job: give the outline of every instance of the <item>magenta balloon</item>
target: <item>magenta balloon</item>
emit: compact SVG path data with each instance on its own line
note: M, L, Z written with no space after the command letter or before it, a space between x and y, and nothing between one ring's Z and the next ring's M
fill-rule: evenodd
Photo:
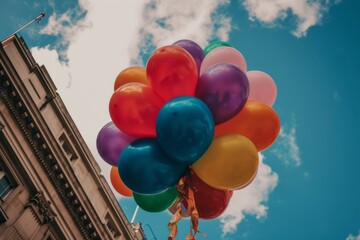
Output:
M273 79L267 74L263 72L259 71L248 71L247 74L250 86L249 100L262 102L271 107L274 103L276 99L277 93L277 88L275 83Z
M101 157L109 164L113 166L117 166L118 159L124 148L128 146L132 142L137 138L127 134L123 132L116 127L113 122L109 122L101 129L97 137L96 146L97 144L97 149Z
M196 96L207 104L213 115L215 124L220 124L228 120L237 114L242 109L246 102L249 94L249 83L245 73L235 66L227 63L220 63L210 67L203 73L199 79L196 91Z
M245 73L247 72L247 65L245 59L241 53L237 50L235 48L226 46L221 46L223 47L218 47L209 52L205 57L202 62L200 70L200 75L206 71L210 66L220 63L229 63L235 65Z
M183 39L171 44L175 46L181 47L184 49L192 56L196 63L198 69L198 73L200 70L201 64L205 56L204 52L200 46L197 43L190 40L184 39Z

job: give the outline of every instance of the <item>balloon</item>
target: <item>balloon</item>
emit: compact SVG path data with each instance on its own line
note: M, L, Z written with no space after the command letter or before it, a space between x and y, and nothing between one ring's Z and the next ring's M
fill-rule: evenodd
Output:
M194 197L197 210L200 218L205 219L213 219L221 215L226 209L233 194L231 190L224 190L216 189L208 185L204 182L191 170L190 181L190 187L189 185L185 188L185 192L187 195L191 187L194 189ZM186 199L182 201L186 209L188 205Z
M182 39L184 40L180 40L172 44L172 45L180 47L186 50L193 58L194 59L197 66L198 71L199 73L200 69L201 63L205 56L203 51L201 47L196 43L190 40Z
M236 134L225 134L215 138L208 150L199 160L192 165L192 167L197 176L207 184L214 188L226 190L242 188L250 183L256 174L258 166L258 154L255 146L250 140L243 136Z
M120 72L115 81L114 86L114 90L116 90L121 86L127 83L133 82L137 82L142 83L146 85L149 85L146 74L146 71L144 67L136 66L132 66L134 67L129 67Z
M201 65L200 72L200 76L211 66L223 62L235 65L236 66L246 74L247 68L246 62L243 56L239 51L234 48L226 46L222 46L214 49L205 56Z
M135 192L142 194L156 194L168 188L176 185L187 169L187 166L179 164L172 160L161 148L156 139L152 138L143 138L135 141L126 148L124 150L120 157L118 164L119 173L124 183Z
M276 99L277 93L277 88L275 83L273 79L267 74L263 72L259 71L250 71L246 74L247 76L249 81L250 87L249 100L254 101L258 101L262 102L271 107L274 103Z
M124 184L119 175L118 168L116 167L111 167L110 176L111 183L115 190L120 194L126 197L132 197L133 195L133 193L131 189L130 189Z
M209 52L218 47L225 46L231 47L231 45L229 43L220 41L215 41L217 42L213 42L209 44L209 45L204 48L204 53L206 56Z
M214 131L214 123L212 115L208 107L200 100L194 97L189 97L186 96L173 99L166 103L160 111L156 123L156 130L158 141L166 153L174 160L180 163L188 165L193 163L207 150L211 143Z
M148 136L155 136L155 126L157 115L164 103L162 99L152 91L150 87L140 83L129 83L122 86L116 91L112 95L109 105L110 115L115 125L124 132L132 135L141 137Z
M116 127L113 122L109 122L102 128L98 134L96 142L98 152L103 159L108 163L113 166L117 166L118 159L121 153L126 146L136 139L135 137L127 134L123 132Z
M171 206L177 198L178 197L178 193L176 187L172 187L163 192L156 194L149 195L141 194L135 192L133 193L135 202L139 205L139 207L146 211L151 212L160 212L165 210Z
M180 200L178 197L175 201L168 209L170 212L171 213L174 215L178 209L178 204L181 204L182 211L181 212L181 217L183 218L190 217L190 216L187 211L183 204L179 202L181 201Z
M280 129L280 122L279 118L274 110L270 107L260 102L254 102L248 101L245 105L243 109L234 117L228 121L220 125L216 126L215 131L215 136L226 133L235 133L243 135L250 139L255 145L258 151L261 151L269 147L276 139L279 133Z
M209 107L214 117L215 124L219 124L224 122L231 118L239 112L245 104L247 100L249 92L249 83L245 74L238 68L232 64L224 63L220 63L210 67L203 73L199 79L196 91L196 96L205 102Z
M196 86L198 77L198 72L195 61L187 51L180 47L174 46L164 46L154 52L148 61L146 69L147 76L154 91L166 101L179 96L194 96Z

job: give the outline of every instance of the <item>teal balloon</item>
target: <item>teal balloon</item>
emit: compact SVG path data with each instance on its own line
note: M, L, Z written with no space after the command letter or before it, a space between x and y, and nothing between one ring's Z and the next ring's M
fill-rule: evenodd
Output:
M206 55L212 50L218 47L225 46L232 47L229 43L221 41L215 41L217 42L213 42L208 45L204 48L204 54Z
M206 152L212 141L214 133L214 120L212 114L207 105L198 98L186 96L175 98L166 103L159 112L156 123L156 132L159 143L164 150L173 160L182 164L189 165L193 164L197 160Z
M178 163L172 160L163 150L156 139L152 138L142 138L133 142L124 149L120 156L118 163L118 171L125 185L133 191L142 194L154 194L162 192L167 189L176 185L180 179L186 172L187 166Z
M178 196L178 192L176 188L177 187L172 187L163 192L156 194L147 195L145 194L141 194L134 192L133 195L135 201L139 206L141 208L146 211L151 212L160 212L168 209L174 202L177 198Z

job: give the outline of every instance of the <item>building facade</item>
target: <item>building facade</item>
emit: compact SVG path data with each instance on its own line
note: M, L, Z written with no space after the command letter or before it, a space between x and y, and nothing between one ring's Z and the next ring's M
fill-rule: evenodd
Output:
M100 173L100 169L85 143L56 90L55 86L44 66L40 66L36 63L22 38L12 36L1 43L0 50L0 239L34 239L38 240L73 239L143 239L143 233L141 229L135 231L133 226L126 218L104 177Z

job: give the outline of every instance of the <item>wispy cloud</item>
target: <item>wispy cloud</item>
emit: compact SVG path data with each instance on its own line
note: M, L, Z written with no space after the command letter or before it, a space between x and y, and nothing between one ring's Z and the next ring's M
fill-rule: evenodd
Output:
M357 236L356 234L355 236L351 234L349 234L349 236L345 239L348 240L360 240L360 229Z
M270 193L274 190L278 183L278 175L272 171L271 167L263 163L264 156L260 154L260 162L257 175L253 182L250 185L243 189L235 191L228 207L225 212L221 217L222 227L224 235L235 232L239 223L244 219L246 215L252 215L259 219L266 216L268 208L266 204Z
M324 13L326 13L332 5L341 2L338 0L325 0L327 1L319 0L244 0L243 5L248 11L250 20L254 21L258 20L268 26L276 26L285 20L290 18L294 16L296 24L295 29L292 30L292 34L298 37L305 37L310 27L321 24Z
M335 102L337 102L341 101L342 97L339 92L334 92L333 94L333 98Z
M147 54L149 50L151 51L159 46L168 45L180 39L191 39L204 47L204 46L210 39L214 38L227 41L229 37L229 33L231 29L231 18L221 12L221 8L229 4L229 0L197 0L199 1L186 0L180 1L176 0L148 0L142 13L142 26L140 30L140 34L137 51L135 51L135 55Z
M272 152L281 160L287 165L300 166L301 164L300 149L297 143L296 136L296 128L294 123L293 122L291 128L285 127L281 127L279 136L275 143L273 149L272 147Z
M65 12L59 15L55 11L49 18L47 25L42 29L41 28L40 34L42 34L60 37L60 41L57 41L54 47L59 53L61 58L64 60L67 60L67 48L69 47L70 43L74 41L81 31L87 28L91 27L91 21L85 17L87 11L85 3L84 5L80 5L76 9L72 9Z

